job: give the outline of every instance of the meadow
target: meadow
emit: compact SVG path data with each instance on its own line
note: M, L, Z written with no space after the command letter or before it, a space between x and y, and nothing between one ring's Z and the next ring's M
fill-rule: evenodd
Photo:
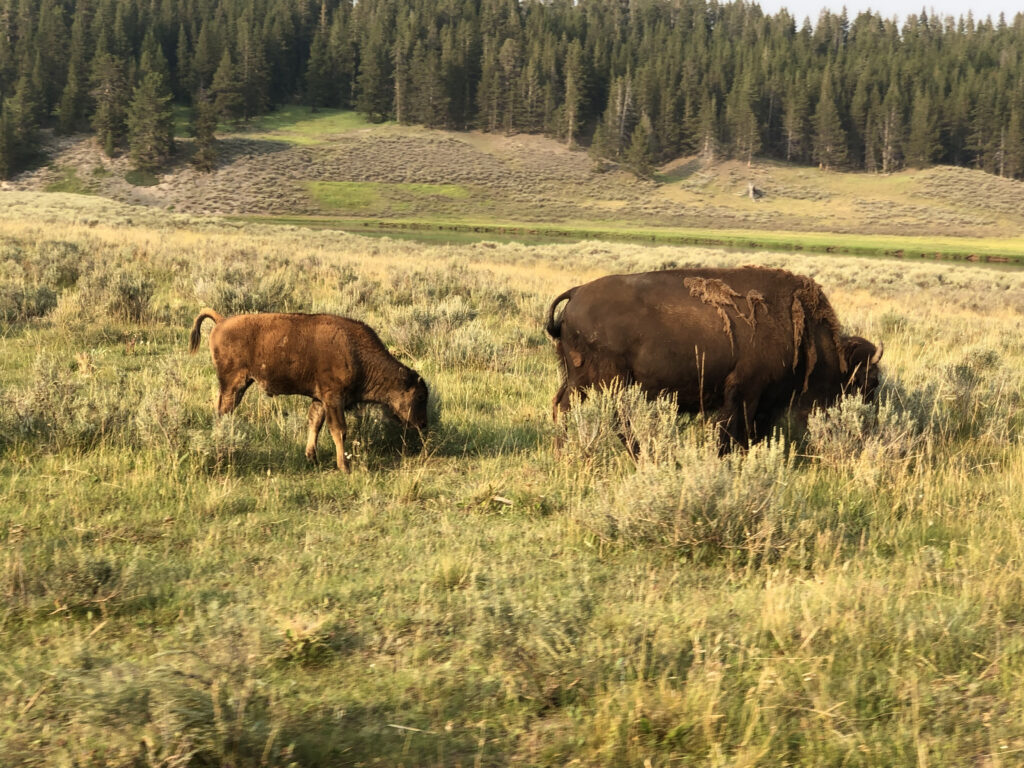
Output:
M605 243L428 245L285 226L259 226L132 207L92 197L17 193L0 196L0 760L3 766L832 766L1013 766L1024 761L1024 426L1024 271L818 255ZM622 390L590 399L556 429L549 411L560 376L541 322L550 300L564 288L603 274L675 266L762 263L811 275L823 285L847 330L885 343L884 383L877 407L850 399L801 428L783 423L771 440L722 460L709 424ZM235 415L215 421L216 380L207 348L188 356L187 329L204 304L227 314L268 310L331 311L364 320L431 384L433 425L421 449L404 450L395 428L372 407L352 419L353 474L333 470L333 448L322 434L319 465L302 457L307 400L249 392ZM634 462L616 437L615 414L628 412L640 450Z

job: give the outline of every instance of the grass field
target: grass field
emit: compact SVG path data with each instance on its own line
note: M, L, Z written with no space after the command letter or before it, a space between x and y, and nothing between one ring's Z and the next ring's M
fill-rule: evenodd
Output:
M123 206L92 197L5 194L0 197L0 759L3 766L896 766L1014 766L1024 760L1024 456L1022 442L1024 273L969 266L622 244L430 246L282 226L244 226ZM565 423L563 452L555 455L549 403L560 379L541 321L550 299L566 287L601 274L675 265L724 265L754 261L810 274L824 286L847 329L885 343L883 396L877 410L855 401L746 453L719 460L707 424L621 394L590 400ZM203 304L227 313L258 310L330 311L364 319L431 384L433 425L422 451L402 452L394 429L371 408L353 421L353 474L332 470L332 446L322 437L319 466L301 456L306 402L251 391L234 416L214 422L215 375L205 344L194 358L186 353L188 327ZM629 407L642 449L636 464L621 449L610 414Z

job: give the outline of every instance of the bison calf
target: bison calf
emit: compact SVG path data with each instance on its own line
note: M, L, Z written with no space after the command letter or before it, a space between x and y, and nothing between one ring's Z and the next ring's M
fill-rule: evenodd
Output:
M232 413L251 383L258 382L268 395L297 394L313 398L308 417L307 459L315 459L316 441L325 419L337 452L337 466L345 472L350 471L344 449L345 410L365 401L381 404L390 410L405 426L421 430L427 426L428 385L416 372L393 358L372 328L356 320L325 314L249 314L227 318L206 307L196 317L191 330L189 349L194 354L200 342L202 322L208 317L216 323L209 340L220 386L218 414Z
M748 267L729 269L678 269L638 274L608 276L568 290L555 299L548 310L547 331L555 342L564 377L553 404L555 419L569 407L571 395L618 381L638 384L651 398L662 393L675 393L681 411L696 413L717 410L723 454L736 443L744 447L768 434L774 417L791 406L802 416L815 407L829 407L845 392L857 392L870 399L879 385L878 366L883 349L860 337L843 335L835 315L820 286L810 278L775 269ZM562 316L556 317L556 307L567 300Z

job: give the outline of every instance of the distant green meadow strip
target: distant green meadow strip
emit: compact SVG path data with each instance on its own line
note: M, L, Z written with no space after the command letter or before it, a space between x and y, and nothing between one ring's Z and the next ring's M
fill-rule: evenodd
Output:
M436 242L450 235L460 241L498 238L513 240L522 239L534 242L600 240L669 245L696 245L751 250L790 251L914 259L948 260L1017 265L1024 264L1024 238L901 237L897 236L709 229L598 227L583 225L408 220L303 216L249 216L226 217L236 221L335 229L368 235L387 235Z

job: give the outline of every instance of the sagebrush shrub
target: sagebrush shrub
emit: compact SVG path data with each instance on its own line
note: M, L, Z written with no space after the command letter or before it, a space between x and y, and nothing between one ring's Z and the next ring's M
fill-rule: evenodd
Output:
M738 553L743 559L771 555L787 545L796 526L784 503L784 487L793 470L793 456L781 439L771 439L754 445L746 453L738 451L720 459L716 441L692 433L678 445L673 463L651 463L639 466L637 471L581 500L575 518L586 529L606 542L620 542L627 546L658 545L672 548L697 561Z

